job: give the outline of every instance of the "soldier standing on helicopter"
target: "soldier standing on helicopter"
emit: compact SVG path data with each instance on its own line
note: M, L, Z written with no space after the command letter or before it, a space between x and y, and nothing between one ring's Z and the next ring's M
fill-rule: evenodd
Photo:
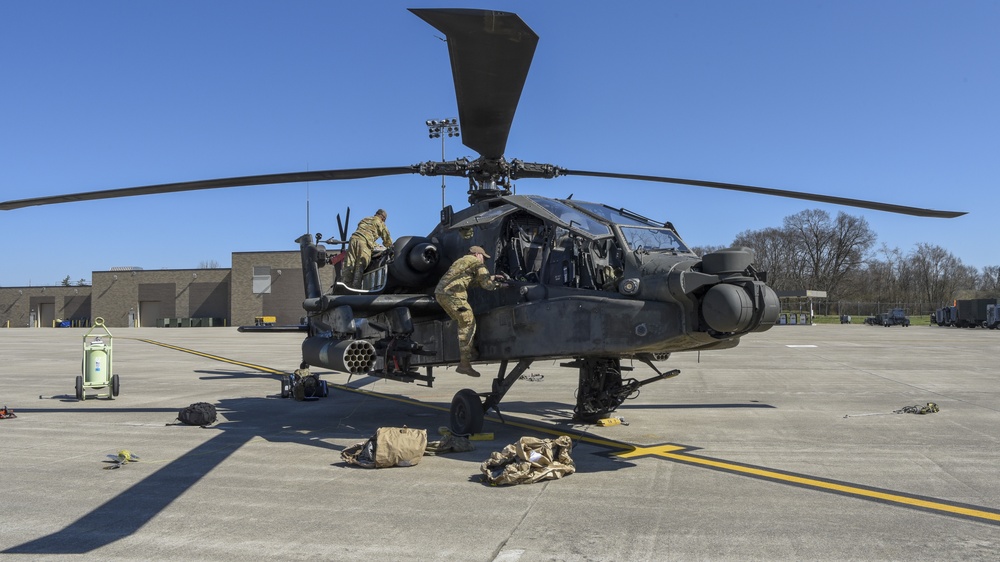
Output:
M350 237L348 251L344 266L342 279L347 286L358 289L362 287L363 275L370 261L372 252L377 240L381 239L385 247L391 248L392 244L391 236L385 223L387 216L386 210L378 209L374 216L365 218L359 221L357 229Z
M499 287L506 287L502 275L491 275L484 265L484 258L490 257L481 246L471 246L468 254L455 261L441 279L435 289L435 298L445 311L458 325L458 339L460 355L460 363L455 372L475 377L482 376L473 368L471 363L476 354L473 343L476 329L475 317L468 300L467 290L471 284L487 290L494 290Z

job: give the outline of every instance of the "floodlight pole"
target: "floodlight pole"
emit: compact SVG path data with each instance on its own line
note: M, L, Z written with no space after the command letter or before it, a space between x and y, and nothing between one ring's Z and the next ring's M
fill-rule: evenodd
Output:
M456 137L460 136L460 130L457 118L446 118L444 119L436 119L426 120L425 124L428 128L429 138L441 138L441 161L445 162L445 137ZM445 191L446 187L445 180L445 175L442 175L442 210L445 206Z

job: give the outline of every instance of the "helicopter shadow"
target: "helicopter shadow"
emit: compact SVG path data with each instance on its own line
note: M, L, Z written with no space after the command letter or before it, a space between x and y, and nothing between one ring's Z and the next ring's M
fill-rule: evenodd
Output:
M271 442L293 442L338 451L342 448L322 440L328 437L346 435L300 421L312 419L322 422L316 415L309 416L306 407L288 417L288 402L265 398L219 399L217 410L226 420L203 430L215 432L214 436L164 466L146 478L121 492L59 531L4 550L1 554L85 554L132 535L223 462L234 452L255 437L261 437ZM135 410L102 408L93 412L120 413L125 411L177 413L176 409L152 408ZM192 426L174 428L166 427L174 424L164 424L167 431L204 431ZM38 412L79 412L74 409L29 409ZM289 418L295 420L293 426L289 427Z
M325 400L292 401L272 397L225 399L215 401L222 421L204 429L172 423L165 423L164 431L212 431L213 436L58 531L4 550L0 554L85 554L133 535L248 442L258 437L273 443L292 443L318 447L336 454L332 466L347 466L338 455L345 447L327 440L365 441L380 427L393 424L406 425L408 419L416 418L423 422L410 425L447 425L447 405L417 404L406 405L361 393L337 393L338 408L350 413L332 423L329 416L315 415ZM525 403L511 402L504 411L503 420L510 423L493 422L494 441L475 441L475 450L441 455L451 461L481 465L490 455L525 435L565 433L578 438L588 434L574 427L563 403L534 404L532 409ZM577 473L604 472L636 466L631 462L600 454L604 446L574 440L574 449L585 462L577 462ZM115 413L130 412L171 414L172 422L179 408L94 408L93 413ZM77 408L29 408L20 411L43 413L80 413ZM546 422L517 415L519 411L541 412ZM482 482L479 470L469 476L469 481ZM428 405L443 412L427 412ZM372 404L385 406L364 408Z

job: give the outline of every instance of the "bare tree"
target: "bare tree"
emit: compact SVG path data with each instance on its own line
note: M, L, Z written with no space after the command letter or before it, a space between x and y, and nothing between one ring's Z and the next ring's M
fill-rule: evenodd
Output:
M863 272L858 277L858 282L854 288L853 296L859 300L864 300L876 302L900 302L906 299L903 294L902 279L905 259L899 248L890 248L884 243L877 253L867 261Z
M762 230L748 230L739 234L733 242L733 246L750 248L754 253L754 262L759 269L767 272L768 284L776 290L784 290L796 288L797 277L792 266L795 262L793 248L786 233L781 229L770 227Z
M1000 297L1000 266L984 266L978 278L977 290L984 293L984 298L989 298Z
M710 253L725 249L728 247L724 246L706 245L708 246L694 246L690 247L690 250L699 257L704 255Z
M831 220L829 214L821 210L807 210L785 218L784 223L785 234L790 237L797 263L804 285L825 289L832 296L836 295L840 284L848 274L863 266L865 256L877 238L865 219L839 212L835 221Z
M921 300L934 305L949 303L957 297L960 290L967 290L975 287L977 272L974 267L962 265L961 260L940 246L923 243L918 243L916 249L910 254L909 259Z

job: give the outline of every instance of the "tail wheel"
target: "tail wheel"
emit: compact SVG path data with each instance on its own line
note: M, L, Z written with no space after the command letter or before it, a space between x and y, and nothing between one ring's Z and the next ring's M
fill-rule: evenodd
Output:
M482 431L484 420L484 411L483 404L478 394L470 389L461 389L453 398L450 411L451 429L455 435L471 435Z

